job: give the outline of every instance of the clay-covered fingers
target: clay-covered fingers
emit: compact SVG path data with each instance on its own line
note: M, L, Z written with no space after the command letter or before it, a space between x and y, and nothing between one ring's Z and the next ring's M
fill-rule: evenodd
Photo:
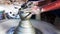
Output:
M33 8L32 6L32 14L39 14L40 12L40 8L38 6L34 6Z

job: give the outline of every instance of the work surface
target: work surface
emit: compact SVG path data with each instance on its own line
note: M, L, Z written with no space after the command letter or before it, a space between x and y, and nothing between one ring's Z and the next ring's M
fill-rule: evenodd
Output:
M57 34L57 31L54 26L46 22L45 22L38 20L30 20L33 26L38 29L44 34ZM19 23L20 20L18 19L8 19L10 20L7 19L5 20L0 20L0 34L6 34L7 31L12 27L16 27Z

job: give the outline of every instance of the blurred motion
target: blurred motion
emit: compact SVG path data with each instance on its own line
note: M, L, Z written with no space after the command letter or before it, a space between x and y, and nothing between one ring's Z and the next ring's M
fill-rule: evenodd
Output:
M32 25L35 29L37 33L36 34L60 34L60 0L0 0L0 34L13 34L14 30L17 28L18 25L21 20L21 17L20 16L22 15L20 14L20 16L19 15L20 12L18 11L21 10L21 11L25 11L25 12L21 12L21 13L25 13L26 12L27 13L26 15L25 14L24 15L22 14L23 16L26 16L27 17L28 15L27 14L30 12L32 13L31 19L30 20L32 24ZM31 2L32 1L33 3L31 3L30 4L26 2L29 1ZM20 9L20 8L22 8ZM28 12L28 11L30 11ZM22 19L24 19L22 18ZM24 22L26 24L25 22ZM24 9L24 10L23 10ZM26 15L27 15L27 16ZM21 25L21 24L20 24Z

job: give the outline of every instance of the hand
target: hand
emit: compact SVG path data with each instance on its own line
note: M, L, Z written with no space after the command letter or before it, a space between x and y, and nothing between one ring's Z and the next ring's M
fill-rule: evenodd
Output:
M40 14L40 8L38 6L34 6L33 8L32 6L32 14Z
M39 1L34 1L33 4L37 6Z

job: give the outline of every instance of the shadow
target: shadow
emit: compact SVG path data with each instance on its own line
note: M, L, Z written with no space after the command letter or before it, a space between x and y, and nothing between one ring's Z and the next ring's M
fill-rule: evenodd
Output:
M39 29L35 28L36 34L43 34Z

